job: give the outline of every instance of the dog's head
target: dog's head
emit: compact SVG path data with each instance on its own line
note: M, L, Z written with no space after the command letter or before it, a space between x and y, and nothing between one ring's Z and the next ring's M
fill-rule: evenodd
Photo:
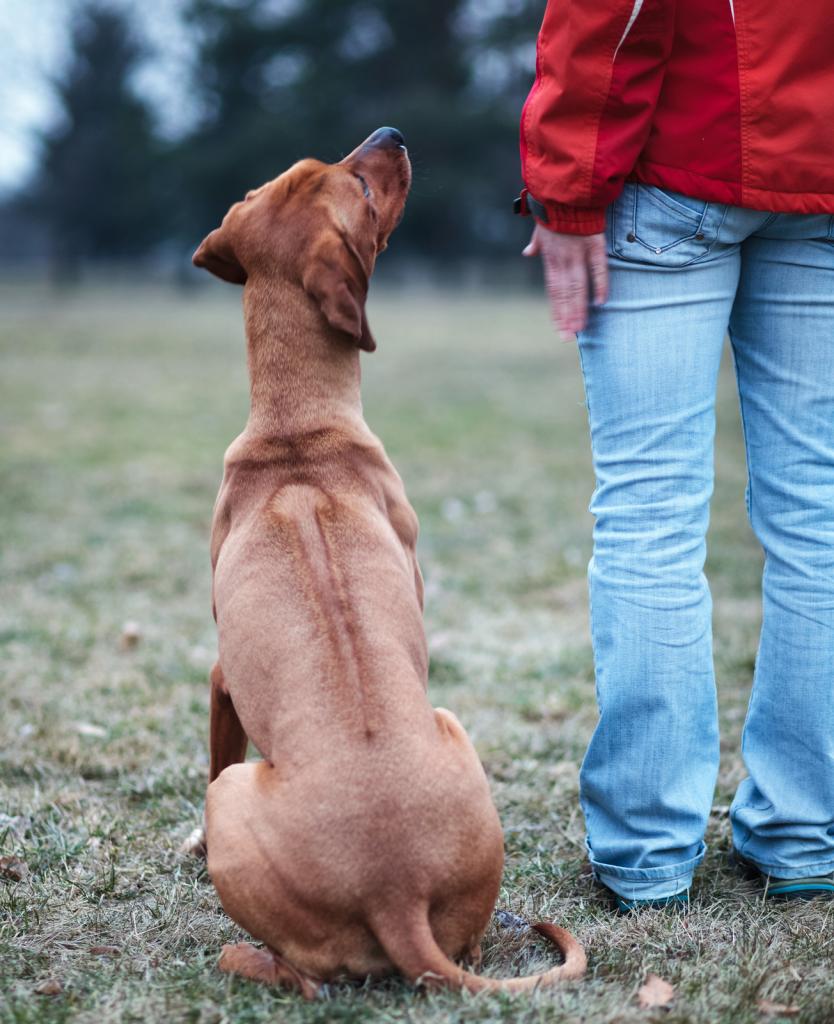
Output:
M411 179L411 170L402 134L394 128L380 128L339 163L327 164L311 159L301 161L274 180L247 194L244 200L233 205L219 227L205 238L193 256L193 263L230 282L242 285L262 277L300 282L332 327L349 335L361 348L372 352L376 346L368 327L364 309L369 280L378 254L386 247L388 238L401 218Z

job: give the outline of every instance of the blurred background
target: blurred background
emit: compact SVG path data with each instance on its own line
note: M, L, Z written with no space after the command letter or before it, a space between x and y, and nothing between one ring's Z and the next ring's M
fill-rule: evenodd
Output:
M511 202L519 189L518 122L521 105L534 76L535 39L545 0L238 0L40 0L27 4L3 0L0 4L0 162L2 270L47 270L57 281L72 281L93 265L186 275L188 255L234 200L304 156L337 161L380 124L393 124L405 133L415 168L414 189L396 247L412 275L418 262L426 270L508 262L522 275L516 255L526 229L511 215Z

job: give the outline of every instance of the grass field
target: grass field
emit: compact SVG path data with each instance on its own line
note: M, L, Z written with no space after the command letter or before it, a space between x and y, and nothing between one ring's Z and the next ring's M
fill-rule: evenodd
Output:
M545 915L571 928L587 946L591 966L586 980L524 999L416 994L402 983L334 987L316 1004L219 974L214 965L221 945L238 934L221 910L202 864L179 856L176 848L199 820L207 765L207 677L216 646L209 599L208 530L224 449L243 425L248 405L238 291L218 285L197 291L90 289L62 297L24 286L0 288L0 493L2 710L0 740L0 852L26 861L28 878L0 880L0 1020L7 1022L395 1022L751 1022L764 1020L761 999L798 1008L798 1022L834 1022L834 919L830 905L765 906L754 886L738 880L723 864L729 840L727 806L742 772L738 745L757 641L760 554L745 521L743 453L730 371L723 374L709 574L715 599L716 657L723 729L722 766L704 861L686 918L654 912L618 920L600 899L585 868L576 774L595 716L584 577L592 532L587 506L592 486L582 389L574 347L554 339L542 300L526 297L384 293L372 297L371 317L380 351L364 360L365 414L398 466L422 523L421 560L426 578L432 700L458 713L483 758L505 827L507 863L500 905L520 915ZM548 954L525 937L494 928L486 936L484 971L505 975L541 968ZM663 976L678 992L671 1010L640 1010L635 995L649 971ZM138 626L138 643L123 650L123 624Z

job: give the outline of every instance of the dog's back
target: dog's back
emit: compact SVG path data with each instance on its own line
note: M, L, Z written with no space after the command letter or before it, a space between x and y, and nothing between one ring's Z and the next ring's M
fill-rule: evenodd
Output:
M338 445L319 438L315 445L329 448L326 457L315 449L286 461L287 444L277 445L273 458L247 459L245 445L229 463L215 512L214 602L225 683L246 732L266 758L276 745L303 748L305 730L313 740L335 726L370 735L398 714L407 688L416 700L425 703L427 656L422 620L422 586L415 554L417 520L405 497L401 483L378 443L341 437Z

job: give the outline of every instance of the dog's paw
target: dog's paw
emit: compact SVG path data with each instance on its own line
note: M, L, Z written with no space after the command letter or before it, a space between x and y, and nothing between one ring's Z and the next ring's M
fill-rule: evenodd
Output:
M223 972L233 974L268 985L278 985L298 991L305 999L312 1000L320 994L321 985L319 981L300 972L268 948L258 948L247 942L223 945L217 967Z
M222 948L218 964L219 971L233 974L266 984L276 984L279 979L278 965L272 951L264 948L258 948L247 942L241 942L234 944L226 944Z
M207 856L206 832L203 826L199 826L193 830L179 848L179 853L183 855L195 857L204 860Z
M483 955L481 945L478 944L467 951L461 959L462 964L474 971L478 972L482 964Z

